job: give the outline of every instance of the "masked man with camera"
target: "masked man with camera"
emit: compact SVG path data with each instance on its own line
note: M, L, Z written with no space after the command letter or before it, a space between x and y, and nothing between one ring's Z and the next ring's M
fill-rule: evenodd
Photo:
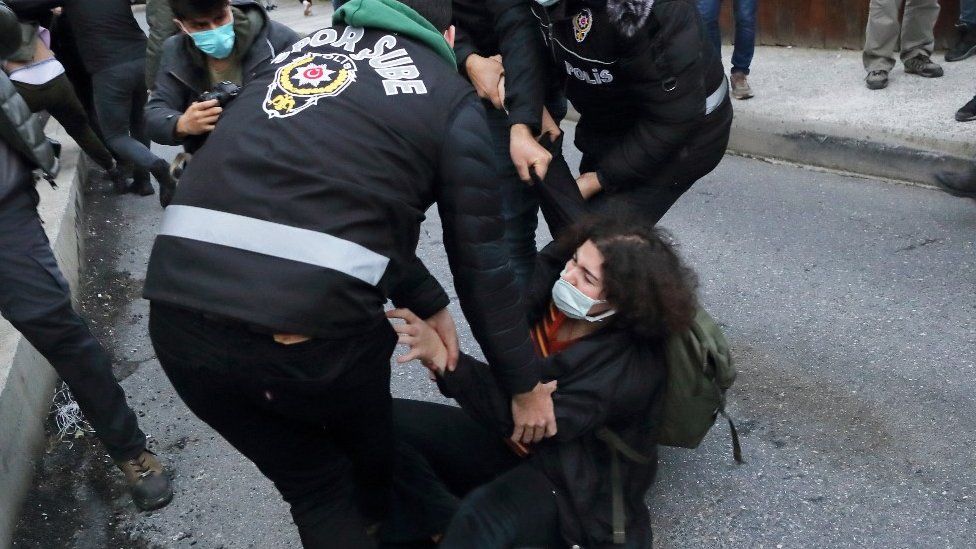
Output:
M156 457L146 449L146 437L139 428L137 419L113 375L110 357L72 307L68 285L58 266L36 209L39 199L32 175L32 170L39 170L52 179L58 169L54 149L44 136L42 127L5 74L0 71L0 315L7 320L47 359L70 388L80 407L113 459L126 476L133 499L139 508L146 510L159 508L167 504L173 496L168 478ZM0 59L19 46L16 15L0 0Z
M247 83L259 68L298 40L300 36L287 26L271 20L262 6L256 0L171 0L171 5L177 26L182 32L166 40L152 92L146 107L146 124L151 139L159 144L172 145L182 144L187 153L195 152L213 129L222 110L221 100L229 97L228 91ZM200 96L211 90L218 92L208 95Z

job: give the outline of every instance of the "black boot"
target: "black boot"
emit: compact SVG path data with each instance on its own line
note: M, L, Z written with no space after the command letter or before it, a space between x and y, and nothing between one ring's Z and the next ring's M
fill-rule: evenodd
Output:
M945 61L952 62L963 60L968 58L976 54L976 27L965 24L957 24L958 36L958 40L945 55Z
M948 194L959 197L976 199L976 167L972 167L966 172L962 174L947 172L943 172L936 175L936 179L938 186Z
M139 169L137 169L134 174L134 179L129 191L140 196L148 196L156 193L150 181L149 172Z
M163 208L167 207L172 200L176 187L176 183L170 173L169 165L164 159L159 159L153 166L150 171L160 185L160 203Z
M130 182L127 178L124 171L116 161L111 168L107 170L107 175L112 183L113 189L116 194L124 194L129 191Z

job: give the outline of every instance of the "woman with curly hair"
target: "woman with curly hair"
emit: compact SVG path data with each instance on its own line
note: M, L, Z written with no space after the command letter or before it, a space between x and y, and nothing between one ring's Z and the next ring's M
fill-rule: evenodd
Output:
M542 377L552 392L558 433L528 447L504 438L513 428L508 398L493 378L489 365L462 353L456 368L449 371L447 350L436 334L408 310L393 310L388 316L406 321L394 327L410 351L397 362L418 359L431 370L443 395L455 399L462 408L409 400L394 401L394 412L401 449L394 530L396 541L440 538L440 547L601 546L651 547L650 519L643 500L656 472L656 435L666 380L665 343L671 335L688 329L697 308L696 280L659 229L605 218L576 227L540 253L528 301L533 340L544 361Z

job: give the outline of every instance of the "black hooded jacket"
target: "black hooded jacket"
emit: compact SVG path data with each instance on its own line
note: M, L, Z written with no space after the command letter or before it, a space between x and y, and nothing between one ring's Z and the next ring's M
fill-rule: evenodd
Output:
M505 103L511 124L526 124L537 133L541 125L541 114L548 80L546 72L527 60L542 59L545 54L545 48L539 37L535 22L524 16L525 0L453 0L452 5L457 34L455 45L459 70L465 75L465 62L470 55L477 54L486 58L501 53L506 74L506 92Z
M182 139L177 137L174 130L180 116L200 94L211 88L204 54L198 50L189 36L181 33L170 37L164 43L159 67L151 94L145 108L146 127L151 141L167 145L183 144L187 152L195 152L205 140L206 136L193 136ZM250 81L261 64L266 63L298 41L299 34L281 23L271 20L262 6L254 0L233 0L231 6L253 21L261 21L260 29L252 29L247 44L235 44L235 48L240 48L244 50L240 58L244 85Z
M63 17L68 20L76 40L77 50L88 74L92 75L104 69L143 58L146 54L146 36L139 26L132 12L130 0L6 0L20 17L28 19L40 19L52 8L60 6L64 8Z
M484 109L469 85L457 73L450 50L439 33L429 31L426 43L404 34L339 25L314 32L262 67L222 115L221 121L185 171L172 204L167 208L151 255L144 294L147 298L250 323L276 331L337 339L387 322L382 311L387 298L425 318L447 305L447 296L414 255L424 214L436 200L443 228L443 238L461 307L503 388L512 395L530 390L538 383L538 360L534 355L520 296L509 268ZM368 13L368 5L353 12Z
M580 114L575 143L596 169L604 191L613 193L638 187L668 164L678 161L682 150L695 149L704 142L724 148L732 117L727 95L717 92L728 88L721 61L705 39L703 26L695 3L690 0L563 0L547 8L530 1L531 9L522 9L522 17L533 18L548 47L553 71L564 84L567 97ZM710 96L722 98L721 107L706 117L706 101Z
M662 349L637 339L623 327L612 323L578 341L568 348L545 359L542 366L542 382L557 380L559 385L553 397L558 430L557 435L534 446L528 460L556 485L561 532L567 544L585 547L610 547L613 543L611 451L599 434L602 428L608 428L650 462L643 464L622 459L620 463L626 521L626 547L645 548L651 545L650 521L644 499L656 473L656 441L666 375ZM509 404L504 392L492 381L489 366L463 354L457 369L437 379L443 395L455 399L470 416L503 438L510 435L513 425ZM533 283L529 291L529 317L534 323L548 310L551 289L567 259L552 243L538 257Z

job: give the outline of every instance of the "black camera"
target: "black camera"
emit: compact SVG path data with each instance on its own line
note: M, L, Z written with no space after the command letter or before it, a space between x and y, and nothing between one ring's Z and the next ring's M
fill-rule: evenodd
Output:
M202 102L212 100L217 100L220 107L224 107L240 93L241 87L230 81L222 81L209 90L199 95L198 101Z

